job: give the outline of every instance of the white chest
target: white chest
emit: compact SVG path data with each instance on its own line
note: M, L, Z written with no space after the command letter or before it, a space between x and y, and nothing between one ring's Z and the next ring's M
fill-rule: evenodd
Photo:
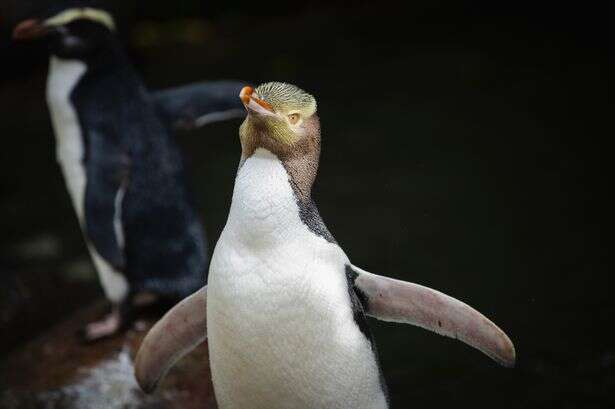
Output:
M210 269L208 292L208 330L212 375L220 408L383 408L386 404L380 390L378 371L370 345L353 320L344 267L348 260L340 248L313 234L299 219L297 205L284 168L275 156L264 150L259 150L245 162L237 177L229 219L215 249Z
M85 211L86 172L84 162L85 147L81 128L76 111L70 99L71 93L88 68L83 62L76 60L65 60L52 56L50 62L47 85L47 101L56 141L56 158L61 168L76 214L83 229L85 225L84 215ZM86 239L86 243L91 254L107 298L114 302L119 302L124 299L128 291L128 284L125 278L100 256L92 244ZM123 237L117 216L114 225L119 242L123 244ZM116 200L116 214L123 195L123 191L119 191Z
M47 86L47 101L50 112L52 124L56 140L56 157L60 165L79 220L83 223L84 205L84 198L86 182L85 169L83 165L84 149L82 134L76 111L70 99L71 93L87 69L86 65L82 62L77 60L65 60L52 56L50 62Z

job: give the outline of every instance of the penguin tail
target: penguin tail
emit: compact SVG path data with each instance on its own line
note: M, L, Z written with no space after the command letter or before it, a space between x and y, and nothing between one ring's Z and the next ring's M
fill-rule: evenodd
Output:
M147 393L152 393L171 367L179 360L194 349L206 339L206 308L207 286L205 286L176 305L161 318L150 330L142 342L135 360L135 377L141 389Z

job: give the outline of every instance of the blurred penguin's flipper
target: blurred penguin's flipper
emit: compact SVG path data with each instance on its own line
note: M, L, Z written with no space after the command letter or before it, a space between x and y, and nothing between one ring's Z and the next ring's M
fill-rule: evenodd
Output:
M171 367L180 359L206 340L206 309L207 285L201 289L183 300L166 313L164 317L154 325L144 339L140 347L135 360L135 377L141 388L147 393L152 393Z
M354 266L347 266L347 275L363 305L366 314L379 320L393 322L412 324L461 341L481 351L502 365L508 367L514 366L516 357L514 346L508 336L492 322L473 308L462 302L435 290L419 285L373 274Z
M240 92L245 83L236 81L212 81L191 84L165 90L155 91L151 93L152 100L164 124L170 129L191 129L200 127L209 123L244 117L246 112L239 97Z
M85 163L87 179L84 201L84 227L86 236L93 246L93 250L116 270L121 273L125 267L124 229L123 216L124 196L130 186L131 162L128 154L119 144L102 142L105 136L109 138L115 137L114 129L110 129L107 134L91 129L88 135L89 150Z

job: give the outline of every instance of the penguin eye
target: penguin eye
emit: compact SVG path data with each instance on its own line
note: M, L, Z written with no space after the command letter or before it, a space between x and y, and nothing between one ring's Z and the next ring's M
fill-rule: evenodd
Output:
M300 117L301 116L297 113L293 113L288 115L288 119L290 123L290 124L294 125L299 121Z

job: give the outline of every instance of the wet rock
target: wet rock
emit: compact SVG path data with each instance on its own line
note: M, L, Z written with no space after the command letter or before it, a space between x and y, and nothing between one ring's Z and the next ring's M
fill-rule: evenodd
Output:
M128 408L169 409L216 408L210 378L208 363L207 344L202 345L178 363L169 373L155 394L147 395L140 390L133 376L133 359L146 331L130 330L121 335L92 344L83 344L75 334L86 323L99 317L103 310L103 305L99 304L81 311L35 340L16 350L0 363L0 407L10 409L46 408L51 409L75 409L79 408L98 409ZM146 329L150 328L154 320L143 323Z

